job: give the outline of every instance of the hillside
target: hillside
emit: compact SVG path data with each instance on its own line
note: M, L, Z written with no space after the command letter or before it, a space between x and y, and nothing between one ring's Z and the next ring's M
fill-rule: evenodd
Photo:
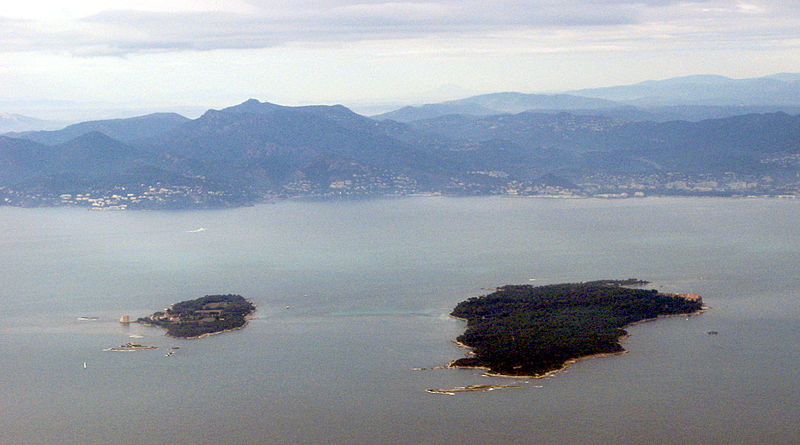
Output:
M142 138L153 136L190 120L176 113L155 113L148 115L130 118L92 121L83 122L71 125L59 130L45 131L34 131L8 134L7 136L26 139L48 145L54 145L61 144L88 133L99 132L111 138L125 142L129 142Z
M454 114L406 123L389 120L378 121L356 114L342 105L289 107L251 99L235 106L207 112L191 121L173 116L151 116L143 120L105 122L102 126L132 137L138 133L149 136L120 141L100 131L83 132L101 121L78 124L47 136L63 138L70 130L82 134L59 144L47 145L25 139L0 137L0 203L12 205L83 205L95 208L158 208L223 207L293 196L346 197L439 193L455 195L511 194L574 197L588 196L697 195L800 195L800 117L782 113L757 113L697 121L629 121L615 117L531 111L484 116Z

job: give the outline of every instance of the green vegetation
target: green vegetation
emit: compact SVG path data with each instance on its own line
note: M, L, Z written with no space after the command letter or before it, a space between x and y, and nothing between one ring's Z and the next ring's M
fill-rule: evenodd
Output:
M534 287L529 285L505 286L486 296L472 298L457 305L451 315L467 320L467 331L456 340L473 349L474 355L455 361L451 366L486 367L492 372L509 375L538 375L561 368L569 360L594 354L622 352L619 337L626 334L622 327L635 322L664 315L693 313L703 308L700 297L663 294L653 290L627 288L622 285L640 285L646 283L631 279L623 281L610 280Z
M150 316L137 320L141 323L150 324L167 329L167 335L180 338L189 338L212 334L239 328L245 325L247 316L255 310L255 306L240 295L212 295L193 300L179 302L162 312L157 312Z

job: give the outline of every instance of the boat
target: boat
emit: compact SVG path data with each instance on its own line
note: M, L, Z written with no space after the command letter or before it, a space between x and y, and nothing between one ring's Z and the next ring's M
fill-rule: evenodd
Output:
M188 233L198 233L206 231L207 230L203 227L202 227L192 230L188 230L184 232Z
M83 362L83 368L86 369L87 367L87 363L85 362Z

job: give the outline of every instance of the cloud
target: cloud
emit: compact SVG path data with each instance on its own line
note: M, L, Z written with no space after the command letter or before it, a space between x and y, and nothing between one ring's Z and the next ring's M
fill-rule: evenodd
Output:
M100 56L175 51L200 51L222 49L267 48L289 44L314 45L321 43L346 44L357 41L390 41L426 38L474 38L521 33L555 32L559 30L580 31L592 38L611 29L629 33L627 39L649 39L647 28L661 41L666 37L690 40L694 34L731 39L741 35L766 32L771 22L773 38L792 38L790 29L798 25L796 10L783 9L777 1L756 0L737 2L726 0L496 0L463 0L385 1L365 0L273 1L251 0L234 9L218 10L208 7L174 11L107 9L82 18L53 21L0 19L0 47L5 51L50 51L82 56ZM604 47L615 42L594 41L590 46Z

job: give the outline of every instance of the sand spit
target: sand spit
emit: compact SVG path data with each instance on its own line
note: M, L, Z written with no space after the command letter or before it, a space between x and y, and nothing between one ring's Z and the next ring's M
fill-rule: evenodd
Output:
M427 389L426 392L436 394L455 395L456 393L469 392L481 392L492 391L498 389L510 388L515 387L520 387L517 385L492 385L481 384L477 385L474 385L457 387L448 389Z

